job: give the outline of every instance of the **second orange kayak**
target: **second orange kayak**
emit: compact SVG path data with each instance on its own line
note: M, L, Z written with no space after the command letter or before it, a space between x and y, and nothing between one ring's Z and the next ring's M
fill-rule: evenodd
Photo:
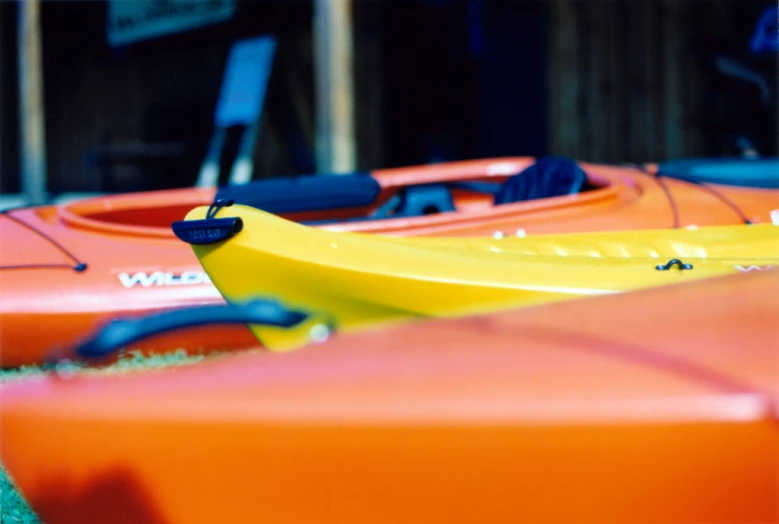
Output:
M239 199L245 198L267 206L283 216L329 229L393 235L448 236L508 235L562 232L621 230L689 226L737 224L745 217L754 222L770 222L770 211L779 208L779 191L716 186L715 190L725 196L736 208L697 184L657 178L638 169L584 164L580 173L564 161L545 161L537 166L532 158L498 158L379 170L362 175L268 181L220 190ZM217 190L192 188L89 199L60 206L45 206L0 213L0 234L5 248L0 251L0 367L39 363L50 348L71 346L91 330L113 318L190 305L224 303L189 247L174 237L170 225L195 207L210 204ZM173 335L144 342L138 349L157 352L182 348L190 351L242 348L256 344L252 335L245 328L221 328Z

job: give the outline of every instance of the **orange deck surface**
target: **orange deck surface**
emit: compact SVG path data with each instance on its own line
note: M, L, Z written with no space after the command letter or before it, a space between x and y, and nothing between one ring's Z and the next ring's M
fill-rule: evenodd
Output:
M779 329L779 271L767 270L616 295L602 296L478 317L414 323L387 330L344 336L288 354L257 353L233 355L189 367L116 377L38 378L1 387L2 461L45 522L422 522L681 522L685 523L779 522Z

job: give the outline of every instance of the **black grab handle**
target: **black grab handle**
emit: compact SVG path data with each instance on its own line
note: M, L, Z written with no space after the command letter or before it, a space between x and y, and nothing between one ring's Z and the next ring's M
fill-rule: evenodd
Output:
M179 308L135 318L118 319L103 327L93 336L76 347L75 352L78 357L89 359L101 358L119 350L127 345L142 339L180 329L215 324L258 324L288 328L296 326L308 318L306 313L286 308L277 302L266 300L258 300L241 305L205 305Z
M673 266L677 266L681 270L689 270L693 269L693 265L688 263L684 263L678 259L670 259L666 264L662 264L656 265L655 269L662 271L670 270Z

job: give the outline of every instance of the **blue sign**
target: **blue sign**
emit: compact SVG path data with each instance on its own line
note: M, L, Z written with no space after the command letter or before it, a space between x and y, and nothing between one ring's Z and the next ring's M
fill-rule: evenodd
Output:
M107 13L107 38L110 45L118 46L200 27L229 19L235 14L236 0L108 0Z
M232 125L248 125L258 120L260 115L267 88L276 47L276 42L273 37L265 36L239 42L232 47L228 60L215 116L215 124L220 127Z

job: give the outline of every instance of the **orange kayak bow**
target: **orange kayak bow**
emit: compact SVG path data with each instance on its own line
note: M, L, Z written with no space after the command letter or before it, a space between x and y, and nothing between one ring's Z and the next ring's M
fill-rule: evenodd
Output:
M263 520L274 522L686 522L693 523L776 522L779 518L779 428L776 409L779 392L775 319L779 313L779 272L768 270L616 295L602 296L484 316L409 324L375 332L339 336L291 354L254 353L228 356L190 367L116 376L38 377L2 387L2 462L44 522L241 522Z

